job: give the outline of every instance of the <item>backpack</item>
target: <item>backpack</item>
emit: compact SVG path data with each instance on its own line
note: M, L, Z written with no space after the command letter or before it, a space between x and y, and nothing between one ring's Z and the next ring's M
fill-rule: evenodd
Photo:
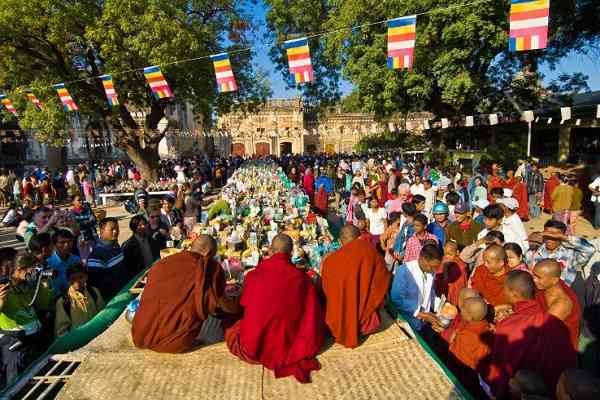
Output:
M66 293L62 295L63 303L63 307L65 312L69 318L70 320L71 318L71 300L68 294L69 293ZM93 287L89 287L88 293L89 293L94 303L95 304L96 304L98 296L96 292Z

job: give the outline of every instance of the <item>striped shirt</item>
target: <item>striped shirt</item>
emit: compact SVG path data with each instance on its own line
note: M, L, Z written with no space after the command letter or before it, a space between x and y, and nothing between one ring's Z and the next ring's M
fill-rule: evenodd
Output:
M88 268L95 268L110 269L115 267L124 262L124 255L120 246L115 242L101 240L97 240L88 260L87 265Z

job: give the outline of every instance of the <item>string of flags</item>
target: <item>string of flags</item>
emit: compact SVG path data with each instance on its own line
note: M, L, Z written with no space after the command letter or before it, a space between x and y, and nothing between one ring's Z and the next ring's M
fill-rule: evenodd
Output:
M544 49L547 45L550 0L511 0L509 47L509 51L522 51ZM471 6L489 1L490 0L477 0L472 2L433 9L422 13L349 27L354 30L361 27L387 23L387 65L389 69L412 69L415 59L414 54L417 35L417 16L440 11ZM339 29L282 42L287 55L289 72L298 85L314 81L314 75L309 46L309 39L340 31ZM157 99L170 98L175 97L159 65L147 67L98 76L102 83L107 99L108 106L112 108L119 105L118 95L114 86L112 76L116 74L143 70L144 75L153 95ZM176 61L161 65L167 65L206 59L210 59L213 63L218 91L222 93L235 92L238 88L234 73L229 58L230 54L252 50L252 47L224 53ZM66 112L77 111L78 107L66 88L67 82L54 85ZM42 105L29 88L25 92L29 100L38 110L42 110ZM16 110L6 95L2 95L2 103L12 114L17 115Z

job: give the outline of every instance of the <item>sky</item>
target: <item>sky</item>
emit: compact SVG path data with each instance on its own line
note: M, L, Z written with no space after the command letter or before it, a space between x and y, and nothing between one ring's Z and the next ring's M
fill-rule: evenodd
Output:
M268 54L271 44L264 40L265 28L265 16L268 9L262 1L258 1L256 6L252 11L253 19L256 26L260 27L256 35L256 47L255 64L266 73L272 89L272 98L290 98L298 96L300 94L295 88L289 89L284 81L280 71L277 71ZM540 70L544 76L545 83L548 83L562 73L568 73L581 72L588 76L588 85L592 91L596 90L600 90L600 60L594 59L592 55L588 55L570 54L558 63L554 70L550 70L549 66L545 65L541 66ZM352 90L352 83L344 80L341 84L341 90L343 95L349 94Z

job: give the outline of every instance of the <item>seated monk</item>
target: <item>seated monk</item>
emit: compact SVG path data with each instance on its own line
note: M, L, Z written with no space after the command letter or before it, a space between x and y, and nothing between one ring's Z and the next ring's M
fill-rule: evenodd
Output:
M553 391L561 373L566 369L574 367L577 361L577 354L571 343L568 331L563 322L543 309L535 297L535 285L530 273L524 271L514 270L507 275L505 285L505 295L506 299L513 309L513 313L496 324L496 333L491 355L490 367L486 374L486 380L496 398L507 398L509 381L519 370L527 369L537 373L542 377L549 392Z
M542 308L565 323L569 331L572 344L575 349L578 349L580 326L582 315L581 308L576 294L561 278L562 267L555 259L544 259L536 264L533 270L533 279L537 289L536 297L542 306Z
M504 283L509 270L506 264L506 255L504 250L501 245L492 244L485 249L483 255L484 264L477 267L473 273L470 284L471 287L479 292L486 302L494 306L506 304L506 300L504 296Z
M134 344L138 347L166 353L181 353L191 350L195 344L203 323L211 313L215 313L219 308L227 312L236 313L237 305L234 301L224 298L225 279L223 269L213 258L216 253L216 241L208 235L200 235L192 242L191 249L165 258L155 263L148 273L147 283L141 297L140 305L132 324L132 336Z
M273 371L277 378L293 375L299 382L309 383L311 371L320 369L320 364L315 358L323 343L325 335L324 312L317 290L308 275L295 267L290 261L293 248L293 241L288 235L280 234L273 238L270 250L270 258L261 261L255 269L246 275L240 304L244 307L244 317L225 332L225 339L232 354L247 362L260 364Z
M323 262L321 267L323 291L327 300L326 322L336 342L350 348L358 347L360 335L367 335L376 331L382 321L378 311L383 307L386 295L390 285L391 274L387 269L383 258L371 243L365 240L359 239L360 233L359 229L351 225L346 225L341 230L340 234L341 248L327 256Z

